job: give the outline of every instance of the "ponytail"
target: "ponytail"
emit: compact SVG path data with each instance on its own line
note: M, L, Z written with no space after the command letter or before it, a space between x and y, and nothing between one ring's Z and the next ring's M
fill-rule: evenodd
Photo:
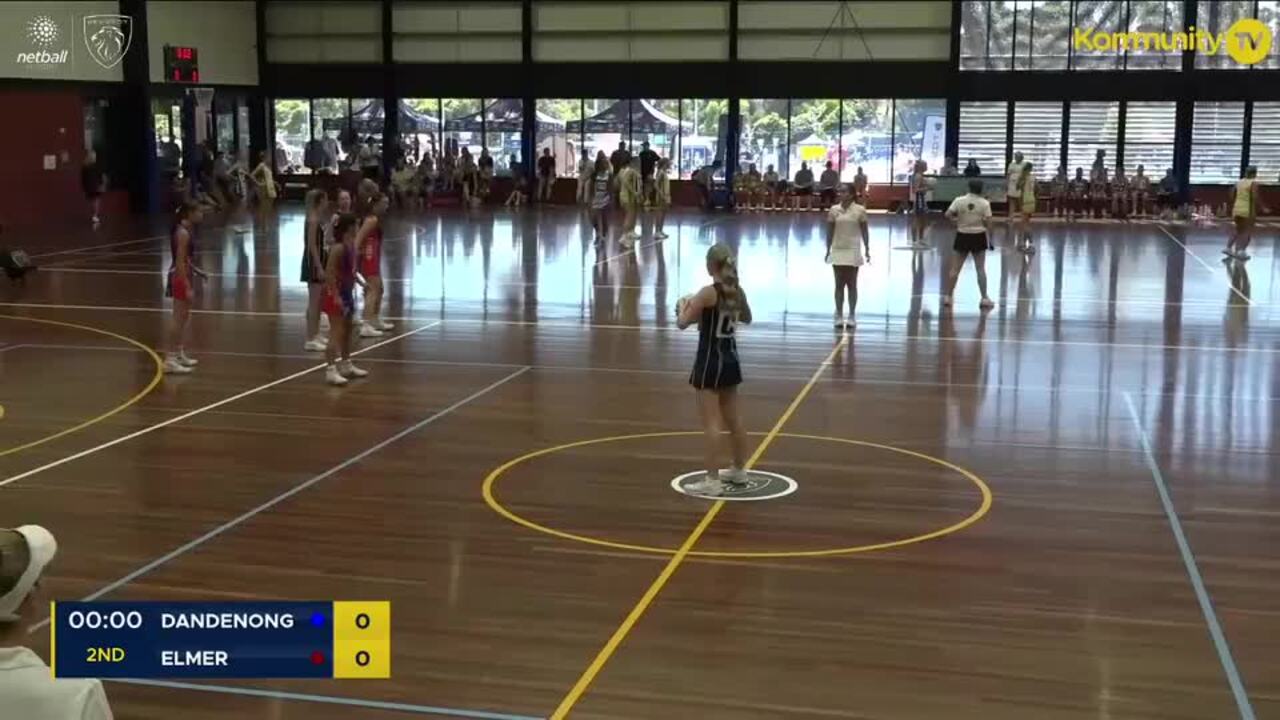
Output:
M707 254L707 262L720 287L723 308L731 314L737 313L740 305L740 287L736 259L727 245L717 244L710 248Z

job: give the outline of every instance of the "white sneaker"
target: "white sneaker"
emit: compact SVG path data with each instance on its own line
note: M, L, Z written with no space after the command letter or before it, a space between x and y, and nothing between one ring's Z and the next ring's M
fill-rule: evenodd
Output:
M989 298L983 298L980 302L980 308L985 309L989 309L994 307L995 303Z
M941 305L944 307L950 307L952 304L952 298L949 296L941 296Z
M1248 253L1244 252L1237 252L1232 256L1236 259L1240 261L1247 261L1252 258Z
M327 346L327 342L322 340L318 337L317 338L310 340L305 343L304 348L306 351L317 352L321 352L325 350Z
M655 239L667 239L669 236L665 233L660 231L654 234Z
M177 357L178 362L184 366L189 368L193 368L199 364L199 361L186 355L185 351L180 351Z
M1026 254L1031 255L1035 254L1036 250L1035 245L1029 244L1025 247L1024 251Z
M835 314L833 321L833 326L836 328L843 328L845 325L844 315L840 314Z
M91 218L92 224L96 225L100 223L100 221L99 217L95 215Z
M377 329L373 325L365 323L361 327L359 337L364 338L378 338L383 336L383 332Z
M747 487L748 483L748 475L746 470L742 468L734 468L722 473L722 482L733 488L740 489Z
M690 494L700 496L716 496L721 495L724 489L720 480L706 477L704 479L684 486L684 490Z
M189 374L194 371L191 367L184 365L174 356L170 356L164 361L163 370L166 374Z
M338 368L339 373L345 378L363 378L368 376L370 372L357 367L352 362L348 361L347 362L339 363Z
M380 317L375 324L380 330L387 331L394 329L394 324L390 322L383 320Z
M336 386L343 386L347 385L349 381L339 371L337 366L329 365L326 369L325 379L328 384Z

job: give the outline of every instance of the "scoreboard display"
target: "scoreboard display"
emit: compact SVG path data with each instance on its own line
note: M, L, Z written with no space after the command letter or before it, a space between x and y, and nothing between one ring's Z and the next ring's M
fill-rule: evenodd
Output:
M73 678L307 678L378 679L390 677L390 602L308 602L60 602L51 604L51 668L54 677Z
M199 83L200 79L198 64L198 53L196 48L184 46L164 46L165 79L170 82L189 83Z

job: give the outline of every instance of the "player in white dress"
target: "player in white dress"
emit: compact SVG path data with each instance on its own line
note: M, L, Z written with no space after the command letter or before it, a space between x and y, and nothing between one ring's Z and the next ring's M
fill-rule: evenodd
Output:
M849 185L841 183L839 187L839 202L827 211L828 229L826 241L826 261L832 265L835 282L835 307L834 326L839 329L853 327L857 300L857 277L859 267L870 261L869 237L866 209L855 201L853 190ZM844 303L846 292L849 304L849 322L844 321Z

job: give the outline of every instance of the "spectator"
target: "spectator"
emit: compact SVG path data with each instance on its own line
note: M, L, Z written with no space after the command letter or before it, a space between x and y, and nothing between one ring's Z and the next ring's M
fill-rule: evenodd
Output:
M363 177L376 181L379 179L380 171L380 158L375 143L374 137L370 135L366 139L364 143L359 146L358 162Z
M708 211L713 209L713 202L712 195L714 188L714 178L721 165L720 161L716 161L711 164L704 166L694 173L693 179L695 187L698 191L702 202L703 208Z
M551 196L555 181L556 173L556 164L550 147L546 147L537 162L538 176L537 198L538 202L550 202Z
M105 188L105 177L97 162L96 153L92 150L87 150L81 172L81 183L83 192L91 207L91 222L95 225L99 224L100 197Z
M38 526L28 525L10 530L0 529L0 697L4 704L5 716L27 720L111 720L112 716L102 684L97 680L52 679L50 668L32 650L16 645L29 637L24 621L31 620L37 609L46 607L37 589L41 575L57 553L57 542L48 531Z
M865 174L862 166L857 166L855 175L852 184L852 190L854 194L854 202L861 205L866 206L867 202L866 198L868 185L868 180Z
M620 172L623 167L631 164L632 155L627 149L625 142L619 142L618 148L611 154L609 159L615 176Z
M834 204L836 199L836 187L839 182L839 175L832 162L828 161L819 179L819 186L821 202L823 206L828 206Z
M1168 168L1165 175L1159 182L1157 193L1157 204L1161 209L1161 214L1166 215L1174 210L1178 205L1177 201L1179 190L1178 183L1173 168Z
M490 188L494 174L494 159L489 153L487 148L482 148L481 153L477 160L478 172L478 178L477 193L482 201L487 200L490 192Z
M507 198L504 203L505 206L518 208L521 207L524 201L527 188L527 182L525 174L515 155L510 155L509 165L513 182L513 189Z
M585 205L589 203L591 198L591 178L594 172L595 164L591 159L587 149L583 147L578 165L577 189L575 193L576 201L580 204Z
M960 173L955 158L948 157L939 175L949 177L958 176Z
M800 170L795 175L794 180L795 208L799 209L802 198L805 205L806 210L812 209L812 204L814 184L814 176L807 163L802 162Z
M655 187L654 182L655 170L660 156L650 148L649 142L645 141L642 145L642 149L639 155L641 166L641 174L643 193L643 202L645 206L653 205Z
M974 158L970 158L963 172L964 177L975 178L981 176L982 171Z
M403 157L396 161L395 168L391 175L391 187L394 198L399 207L407 207L411 201L418 193L414 185L416 172L414 168L409 167Z

